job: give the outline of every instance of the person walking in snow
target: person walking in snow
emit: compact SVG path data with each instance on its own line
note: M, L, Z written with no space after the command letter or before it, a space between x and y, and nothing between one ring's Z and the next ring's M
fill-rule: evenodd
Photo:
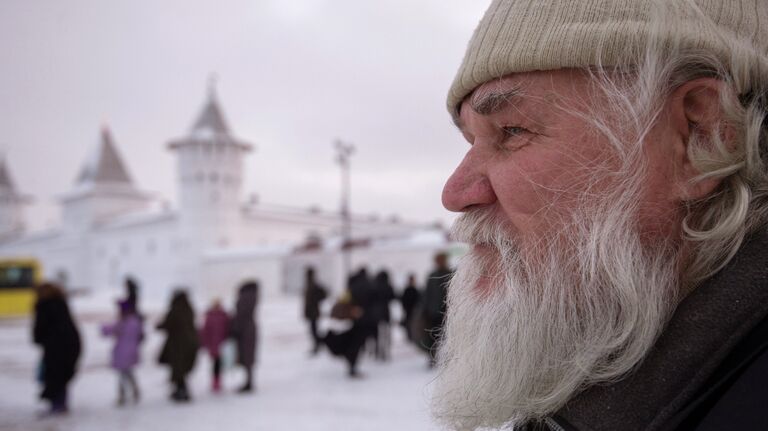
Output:
M212 391L218 393L221 389L221 381L220 379L222 366L221 347L227 338L230 328L230 317L222 307L220 302L217 298L206 313L205 317L204 324L200 331L200 340L203 347L207 350L212 362L212 381L211 385Z
M173 401L182 402L190 401L191 398L186 380L187 376L193 368L195 363L199 344L197 333L194 322L194 313L185 291L179 289L174 292L168 312L163 320L156 328L166 332L167 337L159 358L160 363L170 366L171 372L171 381L175 387L170 397Z
M448 256L444 253L438 253L434 259L436 268L428 277L424 294L423 313L426 325L421 346L429 354L429 366L432 367L436 364L436 357L440 336L443 329L446 310L447 306L446 301L448 285L453 274L448 265Z
M353 305L361 310L362 314L353 320L356 331L362 338L361 350L367 346L374 346L371 351L375 353L375 347L378 342L378 321L376 308L374 284L369 276L366 268L362 267L348 279L348 289L351 301Z
M401 323L404 328L409 341L414 341L415 339L413 331L411 330L415 316L415 311L417 306L421 299L422 295L416 285L416 277L413 273L408 276L408 282L400 298L403 311L403 318Z
M64 414L68 412L68 403L67 386L76 373L77 363L81 353L81 338L67 304L65 295L62 288L52 283L44 283L36 288L37 299L35 306L35 317L33 329L33 337L34 343L42 346L43 354L39 371L39 379L43 384L43 390L39 397L49 400L51 404L49 413L53 415Z
M253 379L253 369L255 364L258 334L255 316L255 310L258 303L259 291L259 284L255 281L246 281L239 289L235 313L231 323L231 327L230 331L236 342L237 350L237 363L243 367L246 374L246 378L244 384L239 388L238 392L243 393L253 392L255 386Z
M317 323L320 316L320 304L327 298L327 290L315 280L315 270L311 267L307 267L305 274L304 303L304 316L309 324L313 345L312 354L315 355L318 353L321 346L321 340L318 331Z
M140 396L140 391L133 371L135 366L139 363L140 345L143 339L143 323L136 311L134 302L124 300L118 302L119 316L117 321L102 327L103 335L115 338L115 342L112 352L112 367L118 372L118 396L117 405L122 406L128 401L129 393L133 403L138 403Z
M375 323L370 312L370 303L371 289L365 268L361 268L358 272L348 278L347 285L347 290L338 300L331 311L331 317L341 321L347 321L350 325L346 330L339 332L330 329L325 336L324 341L330 352L334 355L344 358L348 365L348 375L352 378L362 377L357 368L360 353L372 331L371 325L375 328Z
M390 302L396 298L393 287L390 282L389 272L382 270L375 277L373 283L373 308L376 321L375 355L376 359L382 361L388 360L390 356L391 344L391 319Z

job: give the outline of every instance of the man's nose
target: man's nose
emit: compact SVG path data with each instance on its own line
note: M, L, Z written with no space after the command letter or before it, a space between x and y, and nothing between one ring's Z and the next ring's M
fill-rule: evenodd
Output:
M485 163L481 160L470 150L445 184L442 194L442 203L444 207L450 211L457 212L463 212L474 206L480 206L494 203L497 199L487 175Z

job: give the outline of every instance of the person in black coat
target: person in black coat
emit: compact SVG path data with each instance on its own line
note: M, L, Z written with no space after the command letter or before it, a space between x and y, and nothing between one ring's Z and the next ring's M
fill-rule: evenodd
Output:
M446 308L447 289L452 273L447 264L447 255L444 253L440 253L435 256L435 261L436 269L430 274L428 278L424 296L423 310L425 323L425 333L421 345L428 352L430 360L430 367L435 365L438 342L444 323Z
M236 309L231 324L230 328L232 335L236 342L237 350L237 361L244 369L246 373L246 379L243 385L237 392L244 393L252 392L255 386L253 379L253 369L255 362L258 337L257 325L255 318L255 310L258 303L259 291L259 286L257 282L253 281L247 281L240 286L236 305Z
M343 357L347 361L349 377L356 378L361 376L357 368L360 351L369 337L376 322L371 311L372 293L366 270L363 268L347 279L347 293L335 306L331 313L331 317L343 320L349 320L351 324L350 328L340 333L331 330L324 336L324 342L332 354Z
M377 334L375 348L375 355L378 360L385 361L389 359L391 347L391 330L390 325L391 319L390 304L396 297L387 271L381 271L376 275L373 285L373 302L374 314L377 321Z
M174 385L174 389L171 395L172 400L182 402L191 400L187 385L186 378L195 365L199 343L198 336L194 321L194 312L184 290L176 290L173 295L168 313L157 328L166 332L167 337L159 358L159 363L171 366L171 381Z
M67 386L76 373L77 363L81 353L81 339L78 331L67 304L63 290L59 286L49 283L44 283L36 288L37 294L33 332L34 343L40 345L44 351L39 372L43 387L40 397L49 400L51 404L50 414L60 414L68 412L67 393Z
M375 352L378 336L378 325L379 319L376 304L376 294L373 282L369 276L366 268L362 266L349 280L349 291L351 298L351 302L362 311L361 316L354 320L356 326L359 327L359 333L363 338L361 349L366 346L373 346L372 352Z
M305 274L304 303L304 318L308 321L313 345L312 354L317 354L321 345L321 339L318 333L317 323L320 316L320 304L327 298L327 290L315 280L315 270L311 267L307 267Z
M416 278L414 274L410 274L408 278L407 284L400 298L403 311L403 318L400 324L404 327L408 341L414 341L415 339L414 335L411 330L412 325L413 327L414 312L421 298L422 294L416 286Z

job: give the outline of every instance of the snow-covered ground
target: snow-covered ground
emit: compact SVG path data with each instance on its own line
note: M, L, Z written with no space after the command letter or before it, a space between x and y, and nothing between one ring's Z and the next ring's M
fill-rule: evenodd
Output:
M237 369L227 370L224 393L212 394L209 390L210 361L201 353L190 381L194 401L185 405L172 404L168 399L167 370L155 362L163 338L151 329L158 316L152 314L147 325L148 338L143 346L143 361L137 372L143 398L137 406L115 407L117 377L108 365L111 340L99 337L99 325L112 318L106 307L100 310L74 301L85 345L79 373L70 388L71 413L65 417L37 418L46 406L37 400L38 387L33 378L40 351L30 343L30 320L0 321L0 431L48 431L161 430L166 431L223 430L294 430L299 431L436 430L428 414L428 387L435 374L427 368L426 357L413 346L406 343L399 327L393 327L393 356L390 362L380 363L365 355L359 367L365 378L357 380L347 379L345 363L323 351L319 356L310 357L307 329L300 317L300 304L298 298L277 297L264 299L259 311L260 341L257 374L258 391L251 395L240 395L233 392L243 376Z

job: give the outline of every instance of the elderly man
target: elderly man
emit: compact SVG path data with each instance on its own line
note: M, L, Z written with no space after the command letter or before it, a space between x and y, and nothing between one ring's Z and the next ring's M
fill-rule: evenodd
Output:
M443 190L444 207L462 213L453 227L455 238L471 245L450 284L446 328L439 357L440 373L434 385L433 414L451 429L496 428L559 430L683 430L768 429L768 234L768 122L765 117L768 86L768 4L767 0L495 0L478 26L448 97L448 108L470 148Z

